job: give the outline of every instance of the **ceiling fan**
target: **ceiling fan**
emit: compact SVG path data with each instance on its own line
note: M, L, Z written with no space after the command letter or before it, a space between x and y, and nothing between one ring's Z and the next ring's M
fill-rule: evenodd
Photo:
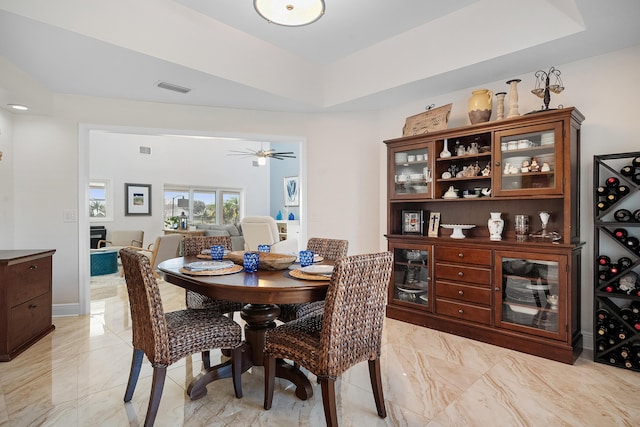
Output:
M252 157L256 157L258 158L257 162L253 162L255 166L261 166L266 164L266 159L271 158L275 159L282 160L286 158L296 158L294 152L280 152L272 149L268 150L261 149L257 150L247 148L243 150L232 150L227 154L233 156Z

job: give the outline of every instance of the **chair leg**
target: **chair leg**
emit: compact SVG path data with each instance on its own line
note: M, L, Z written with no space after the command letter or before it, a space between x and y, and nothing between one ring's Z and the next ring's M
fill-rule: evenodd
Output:
M232 372L234 388L235 394L237 398L241 398L243 396L241 379L242 369L242 346L238 346L232 350Z
M325 416L327 427L338 427L337 412L335 389L335 380L325 377L320 379L323 403Z
M264 399L264 409L268 410L271 408L272 404L274 390L276 365L275 364L276 360L275 357L272 357L265 354L264 361L265 390Z
M207 371L211 366L210 357L210 351L206 350L201 353L202 359L204 366L204 367Z
M137 382L139 375L144 354L142 350L138 349L134 349L129 377L127 387L125 392L124 401L129 402L132 398Z
M152 427L155 421L159 406L162 394L166 376L167 367L154 367L152 385L149 404L144 424L144 427Z
M379 417L384 418L387 416L384 401L383 391L381 378L380 359L376 357L376 359L368 361L369 371L372 389L373 392L377 410Z

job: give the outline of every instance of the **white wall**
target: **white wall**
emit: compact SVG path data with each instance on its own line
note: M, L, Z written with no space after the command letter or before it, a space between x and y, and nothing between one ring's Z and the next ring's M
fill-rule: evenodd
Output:
M427 104L441 105L452 102L453 106L449 128L469 124L465 106L474 86L452 93L381 112L341 113L310 115L180 106L62 95L54 95L54 117L13 116L15 248L56 248L58 252L54 258L54 304L77 304L79 283L78 224L62 222L64 209L78 209L78 180L79 124L88 124L189 130L222 134L269 135L285 140L289 138L304 140L301 148L302 170L302 198L307 207L307 231L309 235L348 238L351 253L385 249L386 214L385 201L386 152L382 140L401 136L405 118L422 111ZM586 117L582 130L581 234L584 241L582 277L582 325L586 345L590 346L593 279L590 261L594 258L592 246L592 155L638 150L637 101L640 97L640 83L636 77L640 64L640 46L567 64L542 64L544 68L555 65L561 70L566 89L562 94L552 96L551 105L576 106ZM535 69L528 74L519 76L520 112L524 113L539 108L541 101L531 94ZM497 92L509 89L502 80L481 85Z
M4 110L0 109L0 152L2 152L2 159L0 159L0 248L13 249L14 234L13 230L14 216L14 175L13 166L14 162L13 143L13 121L11 115Z
M263 167L252 167L252 158L228 155L230 149L260 149L260 143L249 141L234 141L210 138L197 138L181 136L106 132L92 132L90 136L90 179L107 179L111 181L114 205L114 217L112 222L92 222L91 225L104 225L108 230L141 229L145 232L145 247L162 233L164 208L163 190L166 184L189 186L214 187L241 191L243 195L243 214L258 215L269 215L270 197L270 164ZM124 183L152 184L151 216L125 216L124 205ZM151 154L140 154L140 146L151 148Z

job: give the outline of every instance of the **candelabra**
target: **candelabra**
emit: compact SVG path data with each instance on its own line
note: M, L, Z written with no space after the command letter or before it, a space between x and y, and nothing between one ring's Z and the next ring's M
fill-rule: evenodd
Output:
M539 70L535 73L536 81L536 87L531 92L544 100L544 107L541 111L549 110L550 96L550 92L557 94L561 93L564 89L562 81L560 77L561 71L552 66L547 72ZM554 84L550 84L550 82L552 75L554 79Z

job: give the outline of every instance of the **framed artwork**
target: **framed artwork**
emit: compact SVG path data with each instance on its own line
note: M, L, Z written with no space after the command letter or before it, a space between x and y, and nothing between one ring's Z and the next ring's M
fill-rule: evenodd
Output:
M413 210L402 210L402 234L413 235L424 235L424 211L420 210L415 211Z
M151 216L151 184L135 184L125 183L125 216Z
M431 213L429 218L428 233L428 237L438 237L439 226L440 220L440 213L438 212L435 212Z
M299 206L300 193L299 184L299 176L294 176L292 177L284 177L284 206Z

